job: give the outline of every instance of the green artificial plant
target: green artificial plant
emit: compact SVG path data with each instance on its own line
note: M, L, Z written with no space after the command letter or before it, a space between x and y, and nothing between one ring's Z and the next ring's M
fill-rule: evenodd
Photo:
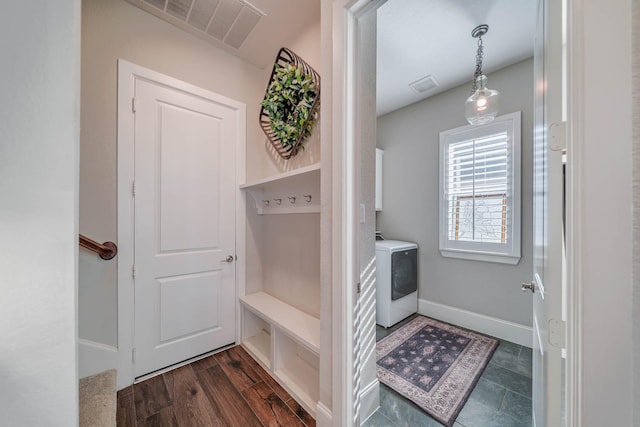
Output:
M268 117L271 130L284 148L296 145L299 141L303 141L311 135L312 127L317 115L314 109L314 102L318 96L317 87L310 75L303 73L301 68L291 64L280 65L276 64L273 77L267 89L262 106Z

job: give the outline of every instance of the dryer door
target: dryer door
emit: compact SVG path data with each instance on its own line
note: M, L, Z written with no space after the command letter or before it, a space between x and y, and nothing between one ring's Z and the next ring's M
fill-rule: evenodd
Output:
M393 252L391 261L392 269L391 275L392 283L392 287L391 292L392 300L396 300L417 291L417 248Z

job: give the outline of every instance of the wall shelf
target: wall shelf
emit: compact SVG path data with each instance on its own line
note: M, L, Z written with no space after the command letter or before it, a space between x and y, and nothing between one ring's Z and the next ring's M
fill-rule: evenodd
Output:
M297 347L291 342L292 345L288 345L283 341L287 338L283 337L279 341L280 354L274 371L275 377L285 388L292 396L296 396L304 408L310 413L315 415L315 408L319 399L319 356L306 354L303 349Z
M271 367L271 325L259 317L247 311L243 316L243 344L247 349L262 366L268 369Z
M282 331L314 354L319 355L320 341L320 320L264 292L257 292L240 297L240 300L243 306L270 324Z
M258 214L320 213L320 164L318 163L251 182L240 186L241 189L249 193L254 200Z
M240 297L243 312L242 345L311 415L315 417L316 405L319 399L319 364L320 342L320 320L264 292L257 292Z
M241 343L250 355L289 393L314 418L320 394L320 320L295 307L295 300L289 304L263 291L240 295L241 323ZM240 185L241 190L249 194L253 200L258 214L285 214L320 213L320 164L315 164ZM282 233L274 233L263 244L263 250L268 253L290 247L293 243L287 238L280 238ZM266 269L277 270L278 274L287 276L288 264L275 262L264 253L257 253ZM319 218L296 218L312 228L319 225ZM289 218L273 219L273 227L283 220L285 225L289 224ZM250 289L265 289L263 283L252 283ZM319 278L308 282L313 287ZM294 239L304 238L295 234Z

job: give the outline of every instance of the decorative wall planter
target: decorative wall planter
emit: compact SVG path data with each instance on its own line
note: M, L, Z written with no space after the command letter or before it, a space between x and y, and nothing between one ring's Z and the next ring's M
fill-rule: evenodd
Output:
M260 125L271 144L281 157L288 159L296 155L303 147L303 142L310 136L319 106L320 94L320 75L300 57L290 50L283 47L278 53L262 103L259 117Z

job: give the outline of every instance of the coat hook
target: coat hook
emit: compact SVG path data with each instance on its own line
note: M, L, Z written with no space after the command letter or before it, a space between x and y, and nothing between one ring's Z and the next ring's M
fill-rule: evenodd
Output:
M266 206L269 206L270 202L269 200L263 200L263 204Z
M277 198L273 200L275 201L277 205L281 205L282 200L281 198Z
M294 196L288 196L288 200L289 199L291 204L295 204L296 200L296 197Z
M312 197L312 195L303 195L303 196L308 204L309 202L310 204Z

